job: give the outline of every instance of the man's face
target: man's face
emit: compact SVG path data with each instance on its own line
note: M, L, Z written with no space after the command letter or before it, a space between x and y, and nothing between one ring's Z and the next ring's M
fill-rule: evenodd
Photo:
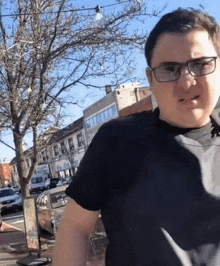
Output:
M147 75L153 93L157 101L160 111L160 118L172 125L183 127L201 127L208 123L210 114L211 114L215 106L219 96L220 86L219 60L217 57L216 64L216 68L215 72L204 76L194 77L189 73L187 67L183 67L179 79L175 81L163 83L156 81L153 73L148 68ZM205 57L214 57L218 55L213 45L212 41L209 37L207 31L202 29L195 29L185 34L168 33L160 36L153 51L151 63L152 69L162 64L167 62L184 63L193 59Z

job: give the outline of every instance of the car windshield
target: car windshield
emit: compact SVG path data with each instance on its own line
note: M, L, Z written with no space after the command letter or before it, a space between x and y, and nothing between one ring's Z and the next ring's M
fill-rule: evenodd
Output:
M42 183L43 182L43 178L41 177L34 177L36 178L32 178L31 183L33 184Z
M16 192L11 189L8 189L4 190L0 190L0 197L5 197L10 196L16 194Z
M60 192L52 194L51 195L51 204L52 208L58 208L66 205L68 201L69 197L66 195L64 191Z

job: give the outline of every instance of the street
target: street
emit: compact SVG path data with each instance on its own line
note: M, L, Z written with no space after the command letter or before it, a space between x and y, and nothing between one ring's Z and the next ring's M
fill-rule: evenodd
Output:
M23 210L19 211L11 211L2 215L2 220L5 225L8 226L14 230L19 232L25 233L25 228L24 219ZM49 246L54 245L55 239L53 239L55 238L45 231L43 231L42 233L41 231L40 239L41 243L44 243L44 246L42 246L43 249L45 246ZM38 194L32 194L32 195L36 200L39 195L40 194Z
M12 211L8 212L4 214L3 212L2 217L2 221L7 223L12 226L16 228L16 230L20 230L24 232L25 232L24 221L23 210L18 212ZM40 195L38 194L31 194L36 200L38 196Z
M24 226L24 222L23 211L18 211L20 212L14 212L8 213L4 215L2 215L2 221L11 225L12 226L17 228L17 230L20 230L24 232L25 230Z
M0 233L0 266L15 266L17 261L18 260L27 256L28 254L28 250L26 245L26 241L24 221L23 211L13 211L6 213L2 215L3 224ZM48 258L52 258L52 251L54 246L55 240L54 236L52 236L48 233L44 232L43 235L40 235L41 249L42 256ZM95 256L92 251L90 261L87 262L87 266L103 266L104 262L103 258ZM33 194L34 197L37 198L38 194ZM49 261L47 265L52 265ZM93 249L96 247L94 246L91 248Z
M2 218L3 223L0 234L0 265L9 266L17 265L16 261L27 256L28 254L28 250L26 244L25 228L23 210L21 211L12 211L5 213L3 213ZM48 234L40 235L41 248L42 256L46 257L51 258L52 254L51 254L55 241L54 237ZM39 194L33 194L34 197L37 198ZM48 261L47 265L51 265Z

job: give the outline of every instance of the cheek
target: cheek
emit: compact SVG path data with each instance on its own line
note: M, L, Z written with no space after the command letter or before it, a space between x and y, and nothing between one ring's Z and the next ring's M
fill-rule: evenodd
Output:
M154 94L156 101L156 102L160 109L161 113L167 114L168 113L175 111L175 100L172 94L169 90L169 87L166 91L164 88L161 90L155 90Z
M215 90L215 95L217 98L218 99L220 95L220 72L219 70L215 78L215 82L214 86Z
M159 85L152 88L152 92L154 95L158 103L163 104L161 105L169 104L174 98L174 92L172 87L170 86L172 85L164 84L159 84Z
M215 77L209 77L203 84L203 88L205 96L205 97L209 103L216 103L219 97L220 91L220 75L215 75Z

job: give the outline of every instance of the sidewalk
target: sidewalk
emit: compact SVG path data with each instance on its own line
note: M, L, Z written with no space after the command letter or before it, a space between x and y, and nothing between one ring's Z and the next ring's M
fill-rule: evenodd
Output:
M29 254L26 244L26 238L24 232L18 230L17 231L15 227L9 225L9 224L3 222L0 233L0 265L3 266L14 266L19 265L15 262L20 259L28 256ZM50 240L42 238L41 239L41 253L42 257L51 258L52 260L52 251L54 246L55 240ZM102 259L98 261L91 259L88 263L87 261L87 266L104 266L104 260ZM46 265L52 265L52 263L53 262L45 264Z
M19 264L16 264L17 260L28 256L29 254L26 243L26 238L24 232L18 230L14 227L8 224L3 222L2 225L0 233L0 265L3 266L14 266ZM54 241L51 243L47 242L49 241L43 240L43 242L41 238L42 256L45 257L52 258L52 251L54 243ZM49 265L53 265L51 264L46 264Z

